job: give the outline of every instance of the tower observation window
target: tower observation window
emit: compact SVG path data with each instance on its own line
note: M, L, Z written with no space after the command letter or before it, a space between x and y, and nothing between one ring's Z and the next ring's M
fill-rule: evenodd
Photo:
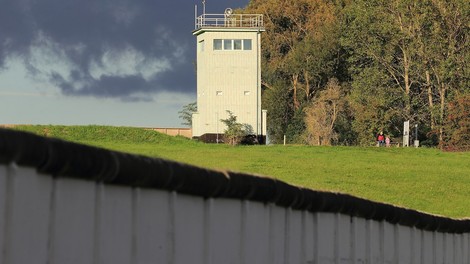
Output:
M252 50L252 40L250 39L214 39L213 42L213 50Z

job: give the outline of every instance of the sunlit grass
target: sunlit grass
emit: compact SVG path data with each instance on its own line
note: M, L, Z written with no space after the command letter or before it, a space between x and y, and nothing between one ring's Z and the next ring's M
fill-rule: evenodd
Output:
M292 184L318 190L325 190L346 193L376 201L384 202L432 213L455 217L470 217L470 207L468 201L470 197L470 153L446 153L436 149L416 148L383 148L284 146L280 145L268 146L243 146L233 147L221 144L205 144L178 137L170 137L156 132L136 128L88 126L69 127L55 126L29 126L21 128L43 135L61 137L65 139L115 150L169 159L219 170L228 170L259 174L277 178Z

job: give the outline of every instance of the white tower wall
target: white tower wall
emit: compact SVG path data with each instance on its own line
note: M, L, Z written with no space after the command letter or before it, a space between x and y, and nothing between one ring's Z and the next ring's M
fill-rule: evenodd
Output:
M237 118L237 122L249 124L253 130L253 134L262 135L261 88L261 58L260 51L261 43L260 34L264 29L256 27L203 26L193 32L197 37L197 103L198 111L193 117L193 137L199 137L205 134L222 134L227 127L219 120L228 118L227 110L232 112Z

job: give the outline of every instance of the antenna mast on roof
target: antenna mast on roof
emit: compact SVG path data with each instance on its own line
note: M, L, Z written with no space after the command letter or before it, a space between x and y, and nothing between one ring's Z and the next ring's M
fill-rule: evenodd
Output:
M202 0L203 8L203 15L205 15L205 2L207 1L203 0Z

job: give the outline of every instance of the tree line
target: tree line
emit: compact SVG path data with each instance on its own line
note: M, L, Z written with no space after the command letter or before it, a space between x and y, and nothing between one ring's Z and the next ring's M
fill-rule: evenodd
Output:
M268 110L268 132L271 142L280 143L285 134L289 142L316 145L373 145L376 132L382 131L393 138L400 139L403 132L403 122L409 120L411 124L419 126L419 138L422 144L432 146L470 146L470 41L469 37L470 19L470 2L465 0L251 0L248 6L237 12L263 14L266 31L262 36L262 70L263 108Z

